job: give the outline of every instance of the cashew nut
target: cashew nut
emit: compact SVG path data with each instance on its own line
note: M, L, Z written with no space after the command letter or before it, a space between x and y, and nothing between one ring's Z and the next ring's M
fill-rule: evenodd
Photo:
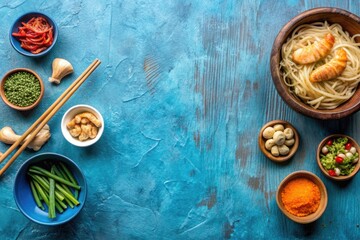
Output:
M282 131L279 131L275 132L273 136L273 141L274 139L275 144L279 146L284 144L286 139L285 136L285 135Z
M292 129L290 128L286 128L284 131L284 133L287 140L288 138L288 140L293 138L294 137L294 133Z
M274 140L272 139L268 139L265 143L265 147L267 150L271 150L271 149L275 144Z
M284 131L284 126L281 124L277 124L273 126L273 127L276 133L277 130L278 131Z
M278 146L274 145L271 149L271 154L274 156L279 156L279 151Z
M271 139L273 136L275 132L274 128L272 127L268 127L264 129L263 133L263 137L266 139Z
M288 147L289 146L283 145L279 146L278 148L280 155L284 155L283 156L288 154L290 151Z

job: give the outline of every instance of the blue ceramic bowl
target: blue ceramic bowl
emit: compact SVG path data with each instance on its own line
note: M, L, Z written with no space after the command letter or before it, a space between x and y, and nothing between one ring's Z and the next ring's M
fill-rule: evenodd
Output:
M49 17L42 13L35 12L31 12L23 15L16 19L11 28L10 29L9 38L10 36L10 42L13 48L18 52L23 55L30 57L39 57L43 56L49 52L52 49L56 42L58 37L58 28L55 22ZM18 27L22 26L21 22L26 22L30 20L31 18L36 17L40 17L38 16L44 17L53 28L53 41L52 45L45 50L37 54L34 54L24 49L20 46L20 42L16 37L12 36L13 31L14 32L18 32Z
M59 225L67 222L74 218L81 210L85 203L87 196L87 186L85 178L80 169L72 160L62 155L54 153L43 153L32 157L25 161L20 168L17 173L15 178L14 187L14 195L15 201L19 209L26 217L35 222L39 224L46 225ZM72 173L77 181L81 188L78 199L81 204L72 208L68 207L63 213L56 212L56 218L52 219L48 218L48 210L45 206L45 210L41 210L36 204L32 194L28 179L27 172L30 166L34 164L39 164L45 160L58 162L59 161L64 163Z

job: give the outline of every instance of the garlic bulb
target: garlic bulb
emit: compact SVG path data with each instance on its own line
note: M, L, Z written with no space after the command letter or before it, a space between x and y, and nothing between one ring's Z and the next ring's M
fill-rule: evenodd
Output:
M52 67L52 71L53 69L52 75L53 76L49 77L49 81L58 84L60 84L62 78L71 73L73 73L73 68L71 64L71 63L64 59L60 58L56 58L53 60Z

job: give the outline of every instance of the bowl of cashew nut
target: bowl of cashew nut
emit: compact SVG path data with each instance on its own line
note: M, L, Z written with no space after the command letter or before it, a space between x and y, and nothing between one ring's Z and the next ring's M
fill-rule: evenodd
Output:
M283 162L288 160L294 155L298 148L299 144L299 135L296 130L289 122L282 120L274 120L265 124L261 129L258 137L258 141L259 147L266 157L276 162Z
M97 142L100 138L103 132L104 128L104 121L102 116L98 110L91 106L82 104L80 105L76 105L67 110L64 115L62 119L61 124L62 133L66 140L72 144L79 147L86 147L92 145Z

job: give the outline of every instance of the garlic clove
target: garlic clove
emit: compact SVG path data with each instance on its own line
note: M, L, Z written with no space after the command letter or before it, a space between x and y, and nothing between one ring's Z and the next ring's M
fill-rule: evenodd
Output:
M49 81L58 84L60 84L62 78L68 75L69 74L73 73L73 67L71 64L71 63L64 59L60 58L56 58L53 60L52 67L52 75L53 76L49 77Z

